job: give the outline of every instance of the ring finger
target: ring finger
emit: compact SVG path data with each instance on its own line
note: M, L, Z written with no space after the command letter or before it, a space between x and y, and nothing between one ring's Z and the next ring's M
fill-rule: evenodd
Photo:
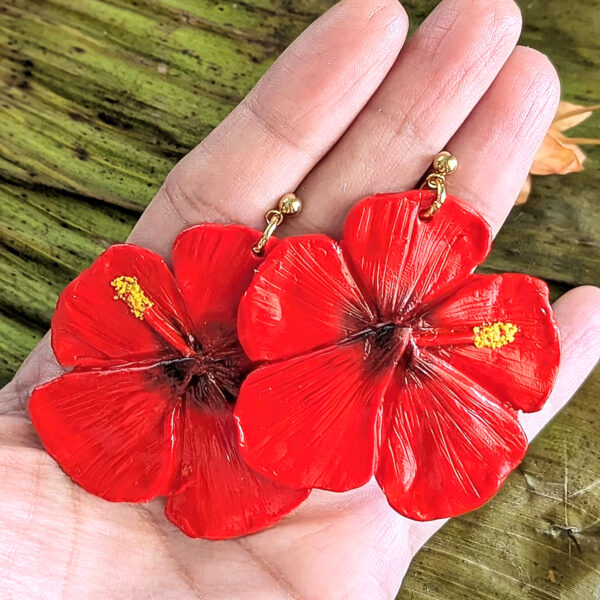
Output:
M305 211L290 226L302 231L318 229L335 234L339 232L347 210L361 197L374 193L406 190L414 186L430 163L433 155L446 145L488 90L514 49L520 32L521 20L519 9L512 0L443 0L407 43L381 86L337 145L301 185L299 192L305 202ZM516 104L522 96L518 98L504 98L506 111L519 110ZM503 125L489 115L487 125L490 131ZM482 145L482 139L471 139L470 144ZM530 86L530 81L523 81L523 87Z

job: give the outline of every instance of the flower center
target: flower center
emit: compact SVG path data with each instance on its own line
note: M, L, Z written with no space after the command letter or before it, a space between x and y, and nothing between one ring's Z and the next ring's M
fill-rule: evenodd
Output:
M186 398L195 404L205 408L223 406L224 402L231 404L235 404L242 381L250 369L250 364L240 346L228 349L203 352L199 350L193 357L172 360L164 363L163 367L166 375L170 382L175 395Z
M369 358L369 363L376 369L380 369L393 363L397 364L404 360L408 360L411 354L410 350L412 346L412 335L411 328L394 323L386 322L374 326L366 330L359 334L364 340L364 348L365 356Z
M205 407L222 407L225 403L234 404L244 377L249 373L251 365L238 342L235 333L218 323L210 323L204 331L213 342L208 341L206 347L190 333L186 333L179 319L163 310L160 305L155 303L144 290L135 276L121 275L109 282L114 291L114 300L121 301L126 304L133 317L146 323L156 333L172 346L180 351L184 357L162 362L165 375L170 383L175 395Z

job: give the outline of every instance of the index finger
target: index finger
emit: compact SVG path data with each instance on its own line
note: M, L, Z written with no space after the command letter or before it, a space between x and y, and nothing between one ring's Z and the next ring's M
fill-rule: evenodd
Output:
M343 0L317 20L287 49L234 111L198 146L174 168L134 229L129 240L167 256L176 234L186 226L203 221L236 222L261 227L263 214L284 194L295 189L303 179L342 135L383 80L400 50L407 32L407 16L397 0Z

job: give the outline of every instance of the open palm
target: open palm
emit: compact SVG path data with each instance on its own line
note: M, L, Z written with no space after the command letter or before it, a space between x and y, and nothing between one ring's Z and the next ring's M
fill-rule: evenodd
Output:
M514 202L536 150L554 114L559 94L557 75L547 59L535 51L515 46L520 32L520 13L512 0L444 0L406 45L407 18L397 0L343 0L312 25L282 56L235 111L197 148L176 166L130 236L132 241L167 256L176 234L186 226L203 221L238 222L261 228L262 215L286 192L298 189L306 207L301 215L287 224L287 233L321 231L337 236L348 208L365 194L411 189L422 176L435 153L446 147L459 157L461 167L449 182L450 191L479 209L497 232ZM110 598L313 599L393 598L413 555L441 523L414 523L392 512L376 485L342 494L315 491L303 505L270 530L240 539L218 542L189 539L163 517L161 500L144 505L111 504L87 493L73 483L41 447L27 419L26 406L32 387L60 373L46 337L0 396L0 577L5 598ZM544 411L521 419L530 438L560 409L585 378L600 354L600 293L594 288L577 288L554 305L562 334L563 356L556 388Z

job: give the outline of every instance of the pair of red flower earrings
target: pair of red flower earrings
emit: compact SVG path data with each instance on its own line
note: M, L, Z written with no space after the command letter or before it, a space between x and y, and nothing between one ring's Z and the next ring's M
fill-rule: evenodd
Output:
M175 242L172 255L173 272L158 254L127 243L109 248L62 292L52 322L52 345L59 362L71 371L33 391L29 411L42 443L69 476L88 491L111 501L142 502L166 495L166 516L189 536L221 539L252 533L272 525L301 503L313 488L344 492L376 479L394 510L413 519L426 520L459 515L486 502L521 460L528 444L516 413L539 411L551 391L559 363L559 338L544 282L522 274L474 275L473 270L486 258L491 246L491 229L480 214L446 193L445 177L456 169L456 160L447 153L439 154L422 190L372 196L355 205L346 219L342 242L323 235L305 235L277 241L271 235L286 215L300 211L300 201L290 193L268 214L265 233L237 225L202 224L183 231Z

